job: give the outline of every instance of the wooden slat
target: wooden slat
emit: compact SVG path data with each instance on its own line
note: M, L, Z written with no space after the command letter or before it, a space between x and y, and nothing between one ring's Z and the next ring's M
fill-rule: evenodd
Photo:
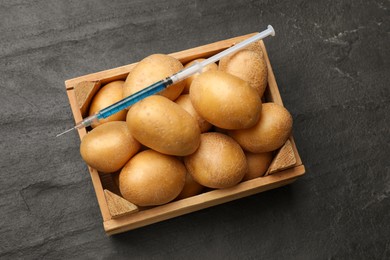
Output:
M88 167L98 202L101 213L104 221L111 219L111 216L109 212L103 191L101 180L100 180L98 171L90 167ZM76 123L82 120L82 117L80 109L79 110L78 105L75 94L74 89L68 89L67 92L68 98L70 103L74 118ZM83 137L85 134L86 136L86 130L87 129L83 128L82 129L78 129L78 133L80 138L81 141Z
M296 160L294 152L290 140L287 140L286 142L279 150L272 161L265 175L266 176L285 169L293 167L296 163Z
M291 143L294 153L296 159L296 163L295 166L303 165L302 164L302 162L296 146L295 143L293 136L291 135L289 139Z
M137 63L132 63L134 64L131 64L103 71L94 73L79 77L71 79L65 81L66 88L69 89L74 88L75 85L83 81L100 81L102 85L103 85L112 81L119 80L125 80L128 74Z
M114 180L114 176L118 173L105 173L99 172L99 176L104 189L106 189L118 195L120 195L119 187L117 185Z
M254 35L255 33L237 37L201 46L186 50L169 54L179 60L184 64L194 59L204 57L208 57L230 47L234 44ZM83 81L100 81L102 85L115 80L124 80L128 74L137 63L133 63L131 64L107 70L94 73L71 79L65 81L66 89L73 88L77 84Z
M275 103L283 106L283 104L277 84L268 55L264 44L262 40L261 43L261 47L263 51L265 59L267 64L268 72L268 90L270 94L268 102L273 102Z
M99 89L101 84L100 81L84 81L79 83L74 86L75 94L78 105L79 108L83 117L87 116L90 103L91 103L93 97L97 92Z
M253 33L242 36L240 36L225 40L205 45L178 52L169 54L179 60L184 64L189 62L195 59L202 58L207 58L224 50L232 46L237 43L242 41L256 34L257 33Z
M124 215L136 212L140 211L139 210L137 206L121 197L106 189L105 188L104 192L109 211L112 218L117 218Z
M181 200L172 202L164 205L145 210L116 219L112 219L104 222L104 227L107 234L111 235L137 228L164 220L216 205L268 190L289 184L304 173L304 166L299 166L265 177L258 178L241 183L231 188L215 190L195 196Z
M273 102L278 104L284 106L280 94L279 90L271 64L266 48L263 41L262 40L260 45L264 54L265 59L267 64L268 72L268 85L267 87L264 95L266 96L267 102ZM303 165L295 143L293 136L290 136L289 140L290 140L292 147L295 156L296 162L295 166Z
M97 171L89 167L91 176L102 214L104 222L104 228L108 234L113 234L136 228L208 207L219 204L253 194L285 185L292 182L298 177L304 174L305 170L295 144L293 137L289 138L296 161L294 167L276 173L265 177L244 182L232 188L212 191L161 206L142 209L138 212L112 219L105 197L101 180ZM109 70L99 72L68 80L65 82L73 114L76 122L81 120L81 114L78 108L73 88L77 84L83 81L100 81L102 85L112 81L120 79L124 80L136 63ZM170 54L184 63L197 58L206 58L227 48L253 35L248 35L242 36L206 45L175 53ZM261 44L268 67L268 84L265 95L268 102L274 102L283 106L283 104L264 43L262 41ZM81 139L86 133L85 128L78 131Z

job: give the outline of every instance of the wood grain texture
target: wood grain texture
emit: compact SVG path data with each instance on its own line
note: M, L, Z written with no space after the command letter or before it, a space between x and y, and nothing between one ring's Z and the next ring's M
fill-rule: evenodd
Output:
M92 99L99 89L101 85L100 81L85 81L77 84L74 87L75 94L78 105L79 108L83 117L87 116L89 111L88 111L90 103L91 103Z
M171 218L216 205L251 195L271 189L277 188L291 183L304 174L304 166L301 165L288 170L281 173L251 180L244 182L230 188L213 190L205 193L177 201L172 202L161 206L151 208L147 210L141 211L136 214L126 215L119 219L112 219L103 223L107 234L111 235L123 232L161 221Z
M138 207L132 203L126 200L112 192L104 188L104 192L108 209L112 218L117 218L121 216L133 213L139 211Z
M277 184L271 183L255 182L259 186L249 187L240 184L241 189L225 189L219 193L221 197L215 196L216 192L208 192L202 195L201 201L198 196L185 200L187 205L171 202L166 205L143 210L135 214L130 207L128 213L133 213L133 221L129 222L121 222L118 217L127 218L126 213L122 205L116 205L121 209L121 213L117 214L112 212L115 208L114 201L102 200L103 195L102 191L104 186L108 186L104 182L108 178L101 178L97 180L97 171L89 167L96 193L101 211L103 215L105 231L109 234L113 234L112 229L117 230L113 233L123 232L134 228L139 227L182 215L191 212L239 198L259 192L270 189L272 187L279 187L290 182L285 181ZM253 35L247 35L224 40L175 53L171 55L182 61L190 61L195 58L206 58L227 48ZM304 167L300 164L296 164L294 152L299 157L295 144L288 142L286 147L282 147L271 166L273 172L282 170L291 166L296 166L295 175L289 177L295 179L305 173ZM71 88L72 84L79 85L94 79L91 83L96 82L110 82L123 75L124 68L129 68L128 74L135 64L131 64L124 67L116 68L68 80L65 82L67 92L71 92L76 94L75 87ZM268 93L266 98L270 101L279 102L282 106L279 90L274 78L271 66L269 65L268 70L269 80L267 88ZM70 103L75 118L81 118L81 111L78 106L74 107L77 102L76 95L68 95L70 99ZM294 164L286 165L288 162L284 160L284 164L282 164L283 159L288 159L285 155L288 151L294 159ZM263 41L260 41L262 50L268 65L270 62ZM115 224L105 224L110 220L107 215L109 211L112 218L117 218ZM85 134L86 133L82 132L80 138ZM284 168L278 168L279 166Z
M389 200L389 165L390 79L389 16L390 4L386 1L371 0L363 1L266 1L234 0L198 1L166 0L64 1L60 0L42 1L0 1L0 144L0 259L129 259L232 259L390 259L389 234L390 205ZM284 106L291 112L294 121L293 136L308 173L290 185L250 196L110 237L105 234L98 202L88 169L79 154L79 136L74 132L59 138L54 136L75 124L63 84L64 80L133 63L153 53L171 53L264 29L269 23L276 29L276 36L265 41Z
M294 166L297 162L292 145L290 141L291 140L287 140L285 144L280 148L274 157L265 175L266 176L274 173Z
M169 54L169 55L174 57L180 61L184 64L195 59L205 57L209 57L221 51L234 45L234 44L254 35L256 33L252 33L246 35L234 37L229 39L225 39L221 41L215 42L185 50L180 51ZM71 79L66 80L65 83L67 89L75 88L73 87L81 82L96 81L100 81L102 85L115 80L125 80L128 74L137 63L133 63L131 64L98 72L86 75Z

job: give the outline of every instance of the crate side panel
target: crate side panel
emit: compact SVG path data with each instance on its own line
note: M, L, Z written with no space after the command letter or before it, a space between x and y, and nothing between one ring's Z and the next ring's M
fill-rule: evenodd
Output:
M269 176L255 179L241 183L231 188L215 190L195 196L156 207L116 219L114 219L104 222L104 227L108 235L111 234L119 233L154 223L164 220L182 215L202 209L220 204L264 191L282 186L292 182L304 173L304 166L298 166Z

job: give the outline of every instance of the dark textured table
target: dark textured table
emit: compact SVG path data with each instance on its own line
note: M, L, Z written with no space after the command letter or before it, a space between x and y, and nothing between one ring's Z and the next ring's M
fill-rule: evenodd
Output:
M26 1L2 0L0 4L0 158L1 162L0 205L0 258L4 259L139 258L242 259L390 259L390 96L389 92L390 72L390 1L384 1L309 1L124 1ZM66 79L135 62L152 53L169 53L261 30L269 24L274 26L278 36L265 41L285 105L293 114L295 139L307 171L306 175L291 185L162 222L112 237L107 237L103 230L100 213L87 169L79 154L79 138L75 132L55 139L56 134L73 125L73 121L64 86Z

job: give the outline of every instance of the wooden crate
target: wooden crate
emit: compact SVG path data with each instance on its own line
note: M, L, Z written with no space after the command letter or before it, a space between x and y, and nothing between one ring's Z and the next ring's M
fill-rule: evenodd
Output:
M306 172L299 155L292 136L288 141L276 154L266 176L243 182L233 187L229 188L209 191L189 198L171 202L167 204L138 210L122 198L117 196L118 192L113 184L113 180L110 174L101 174L90 166L89 171L102 215L104 228L108 235L119 233L168 219L254 194L289 184ZM90 99L100 86L115 80L125 80L128 74L136 63L132 64L83 76L67 80L65 84L75 122L82 120L82 113ZM196 58L207 58L253 35L249 34L182 51L170 54L184 64ZM264 95L266 101L283 105L282 101L263 41L261 43L268 67L268 85ZM77 130L81 140L86 133L86 129ZM76 90L79 97L76 100Z

